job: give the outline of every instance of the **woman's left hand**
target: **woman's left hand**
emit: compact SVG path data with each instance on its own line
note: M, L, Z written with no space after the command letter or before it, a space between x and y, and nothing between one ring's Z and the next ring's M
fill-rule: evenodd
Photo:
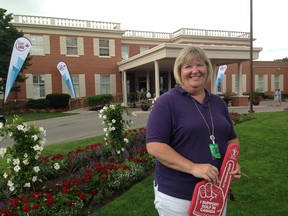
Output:
M230 172L230 175L234 176L233 177L233 179L240 179L241 177L241 168L238 162L236 165L236 169L234 171Z

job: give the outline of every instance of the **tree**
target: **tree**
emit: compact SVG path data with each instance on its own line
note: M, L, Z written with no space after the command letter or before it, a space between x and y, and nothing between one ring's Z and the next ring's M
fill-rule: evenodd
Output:
M288 61L288 57L286 57L282 59L276 59L273 61L278 62L287 62Z
M24 37L22 31L18 31L11 23L13 16L12 14L6 14L7 10L0 8L0 94L3 94L5 90L6 84L11 55L12 53L15 40L20 37ZM32 58L32 57L28 55L21 69L19 74L16 79L11 91L20 91L20 86L17 86L17 81L18 83L22 82L25 82L26 78L22 76L21 75L24 70L28 68L31 64L29 63Z

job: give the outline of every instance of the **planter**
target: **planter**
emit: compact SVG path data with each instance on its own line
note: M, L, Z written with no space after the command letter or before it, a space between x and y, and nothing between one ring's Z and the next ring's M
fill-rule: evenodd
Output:
M252 99L252 104L255 105L259 105L260 101L256 99Z
M150 105L148 104L141 104L141 110L144 111L148 111L150 107Z

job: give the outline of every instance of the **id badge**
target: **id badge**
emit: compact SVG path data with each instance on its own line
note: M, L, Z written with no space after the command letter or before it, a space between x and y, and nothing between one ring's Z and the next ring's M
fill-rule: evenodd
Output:
M214 143L216 144L209 144L211 155L215 158L216 158L220 159L221 157L221 155L219 149L218 144Z

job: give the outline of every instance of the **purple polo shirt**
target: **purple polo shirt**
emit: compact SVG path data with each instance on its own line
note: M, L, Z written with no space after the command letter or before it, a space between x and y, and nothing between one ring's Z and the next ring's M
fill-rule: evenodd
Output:
M205 90L206 94L204 101L202 105L196 101L195 102L208 124L211 133L212 129L211 120L208 103L209 102L214 125L215 137L215 141L219 147L221 155L221 159L213 159L210 152L209 144L211 143L210 136L207 126L196 107L191 96L177 84L174 88L159 97L153 107L148 119L146 135L146 143L155 142L161 142L169 145L182 155L195 163L209 163L215 165L219 170L227 147L227 141L237 137L233 125L227 106L223 100L219 96L212 94ZM191 175L171 169L156 161L155 176L155 181L158 186L158 190L163 193L181 199L191 200L194 188L196 183L202 180Z

